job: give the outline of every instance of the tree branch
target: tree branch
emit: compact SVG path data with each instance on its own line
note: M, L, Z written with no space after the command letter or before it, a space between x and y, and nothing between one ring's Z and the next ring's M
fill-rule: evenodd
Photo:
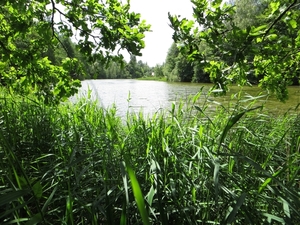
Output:
M55 36L54 20L55 10L56 9L54 0L51 0L52 6L52 15L51 19L52 31L53 32L52 35Z
M294 0L294 2L287 7L273 22L266 32L265 33L262 39L263 40L264 40L266 36L274 26L277 22L278 23L281 18L295 5L296 5L296 4L298 0Z

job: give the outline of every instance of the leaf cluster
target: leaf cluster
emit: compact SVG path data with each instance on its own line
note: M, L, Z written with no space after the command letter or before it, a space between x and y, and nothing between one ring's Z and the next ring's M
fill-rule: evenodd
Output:
M76 39L76 47L80 56L85 58L86 63L98 61L102 64L106 64L112 61L123 63L123 57L120 51L126 49L130 54L139 55L144 45L144 34L151 27L139 19L141 15L130 11L130 3L123 4L122 1L110 0L105 2L92 0L80 1L76 0L70 1L61 0L33 1L26 0L16 1L5 0L1 2L0 17L1 22L0 29L0 83L14 91L24 94L30 93L38 96L42 101L56 103L74 94L79 86L78 77L84 77L84 72L76 56L65 40ZM67 57L62 58L60 62L55 62L49 57L49 49L53 51L58 48L63 48L67 53Z
M242 25L237 19L237 5L233 4L223 3L219 0L210 1L202 0L192 0L195 19L190 21L169 14L170 23L174 31L173 37L174 41L178 43L180 52L190 60L200 62L205 71L210 74L211 81L215 83L216 87L220 89L225 93L229 84L236 83L242 85L251 85L251 77L255 76L261 87L275 93L277 98L282 101L288 99L287 86L292 84L299 76L299 48L300 42L298 26L299 24L299 0L289 1L267 1L267 7L265 1L261 1L260 14L252 15L258 19L255 23L247 22ZM200 50L201 43L206 45L212 51L209 57Z

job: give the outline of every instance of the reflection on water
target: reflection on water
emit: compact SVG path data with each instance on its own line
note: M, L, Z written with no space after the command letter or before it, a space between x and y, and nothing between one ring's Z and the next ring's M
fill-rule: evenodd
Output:
M128 110L131 112L137 112L142 111L147 114L151 114L162 109L171 109L172 102L176 102L180 100L187 101L189 97L196 95L203 87L200 101L204 101L206 99L206 95L211 85L207 84L177 83L172 83L155 81L131 80L126 79L122 80L87 80L82 82L82 86L79 92L79 96L86 96L89 88L92 92L91 93L93 99L98 99L101 105L106 108L115 104L119 115L124 116ZM278 112L283 113L300 103L300 87L289 87L290 100L285 103L281 103L274 98L268 98L266 109L276 114ZM230 88L230 92L226 96L220 97L208 97L208 99L219 102L226 106L232 101L232 97L239 92L240 87L235 86ZM256 87L244 87L244 96L257 96L261 90ZM257 102L265 102L266 98L262 98Z

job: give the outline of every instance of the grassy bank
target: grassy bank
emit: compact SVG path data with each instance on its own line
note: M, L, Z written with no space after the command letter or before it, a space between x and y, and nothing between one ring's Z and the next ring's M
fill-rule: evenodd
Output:
M97 107L97 103L86 100L82 100L75 104L63 104L57 107L50 107L21 98L1 99L0 110L0 204L0 224L181 224L296 224L300 219L300 191L299 174L300 156L299 152L300 118L295 116L273 117L263 114L259 108L251 109L251 104L246 108L237 105L230 109L219 107L215 116L207 117L205 113L206 105L193 105L198 96L190 100L189 109L183 109L182 105L175 105L168 111L156 114L150 119L141 114L128 116L125 121L117 117L115 108L105 110Z
M162 81L167 81L167 77L158 77L152 76L149 76L145 77L137 78L137 80L147 80Z

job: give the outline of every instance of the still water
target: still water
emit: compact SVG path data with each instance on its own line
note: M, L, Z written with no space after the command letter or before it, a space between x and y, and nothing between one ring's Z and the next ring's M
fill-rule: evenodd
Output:
M87 80L82 82L82 86L76 98L79 96L84 97L88 96L88 90L91 90L91 95L92 99L97 99L101 105L106 108L115 104L117 108L117 114L120 116L125 116L128 111L136 113L142 111L146 114L152 114L163 109L167 110L171 109L172 104L180 101L187 102L190 96L195 96L202 88L202 93L197 104L201 105L207 99L220 103L226 107L227 106L237 101L235 97L241 88L237 86L232 86L229 93L226 96L220 97L207 96L208 89L213 86L209 84L177 83L173 83L157 81L132 80L128 79L109 79L107 80ZM289 87L289 100L285 103L281 103L273 97L269 97L266 103L266 97L260 98L257 102L257 104L261 104L265 103L266 109L268 111L275 114L281 114L286 112L290 109L294 109L300 102L300 86ZM261 89L257 87L243 87L243 95L245 99L251 98L250 96L256 97L261 91ZM214 103L210 103L210 110L214 110L216 105ZM299 109L297 110L290 110L289 113L299 113Z

